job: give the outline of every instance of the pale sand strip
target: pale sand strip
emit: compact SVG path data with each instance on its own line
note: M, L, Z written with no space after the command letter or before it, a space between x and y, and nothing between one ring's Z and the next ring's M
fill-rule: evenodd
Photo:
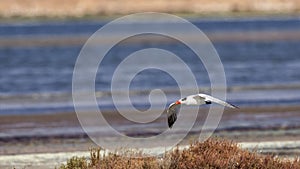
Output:
M247 150L253 151L264 154L275 154L277 158L278 157L283 160L290 160L292 161L296 159L294 158L298 158L299 160L300 150L300 141L268 141L264 142L244 142L238 143L239 146L244 149L249 149Z
M87 151L78 151L74 152L70 152L48 153L29 154L13 155L6 155L0 156L0 168L9 168L14 167L19 168L26 167L26 169L35 168L35 169L40 168L46 169L49 168L53 169L55 166L57 167L66 162L70 158L74 156L83 157L89 157L90 153ZM296 151L300 152L300 141L270 141L266 142L241 142L237 145L245 149L254 150L261 153L273 153L272 149L273 150L286 149L293 149ZM142 151L145 152L156 153L166 149L171 149L171 147L155 147L157 148L145 149ZM180 149L187 148L189 146L181 146ZM101 151L103 156L104 151ZM293 159L292 157L288 157L291 159Z
M290 149L293 148L300 148L300 141L267 141L263 142L242 142L237 144L243 148L248 149L256 149L258 150L265 149L284 148Z
M45 169L49 168L54 169L55 166L59 167L62 163L67 161L70 158L74 156L83 157L81 156L87 157L89 156L89 152L85 152L80 151L76 152L69 152L49 153L30 154L12 155L0 156L0 168L4 169L8 168L11 169L12 167L19 168L24 168L28 169L32 168L36 169L41 168Z

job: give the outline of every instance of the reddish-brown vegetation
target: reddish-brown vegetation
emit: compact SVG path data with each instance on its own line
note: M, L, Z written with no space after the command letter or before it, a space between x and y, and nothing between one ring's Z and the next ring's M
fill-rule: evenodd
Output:
M300 168L300 161L296 160L292 161L284 160L270 156L261 155L241 149L234 143L224 140L210 139L202 143L198 142L190 145L189 149L180 150L176 148L172 151L167 153L162 157L144 157L141 155L136 159L137 154L134 155L135 158L128 157L128 154L124 156L121 155L111 154L100 156L100 149L92 149L90 159L74 157L68 160L67 164L60 167L62 169L80 168L87 169L93 168L100 169L108 169L112 168L116 169L127 168L134 169L139 168L148 169L162 169L166 168L175 169L185 169L208 168L279 168L283 169L294 168L292 169Z

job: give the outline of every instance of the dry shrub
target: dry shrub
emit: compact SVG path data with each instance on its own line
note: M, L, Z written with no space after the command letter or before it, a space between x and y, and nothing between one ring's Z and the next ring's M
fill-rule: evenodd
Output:
M171 153L172 160L172 164L169 168L178 168L182 169L195 168L300 168L300 164L299 160L292 161L284 161L269 155L261 155L256 153L241 149L234 143L224 140L214 140L210 139L202 143L197 142L197 143L191 145L190 148L182 151L176 150Z
M89 168L87 160L83 157L72 157L72 158L68 160L66 165L64 165L64 164L60 166L60 169L87 169Z
M186 169L209 168L228 168L232 169L237 168L279 168L283 169L292 168L300 168L300 162L297 158L293 161L282 160L271 156L261 155L256 153L241 149L234 143L226 140L210 139L202 143L198 142L191 144L188 149L180 150L176 148L171 151L166 153L163 158L153 157L145 157L141 154L139 154L140 158L131 158L126 154L119 155L111 153L101 156L100 153L100 149L90 149L91 155L89 160L82 158L74 157L68 161L66 165L62 165L60 169L79 168L108 169L121 169L125 168L132 169L162 169L166 168L175 169ZM135 153L133 157L138 156Z

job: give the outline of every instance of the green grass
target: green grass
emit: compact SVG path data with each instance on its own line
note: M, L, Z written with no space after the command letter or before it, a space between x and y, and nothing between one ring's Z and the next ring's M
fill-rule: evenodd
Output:
M126 154L118 155L111 153L104 155L100 155L100 148L94 148L90 150L90 158L88 159L81 157L74 157L68 160L66 164L61 165L58 169L120 169L124 168L133 169L173 169L185 169L208 168L212 169L217 168L225 169L228 168L232 169L239 168L279 168L284 169L291 168L295 169L300 167L300 162L298 158L293 161L284 160L268 155L262 155L239 148L236 143L225 140L214 139L210 139L202 143L198 142L191 144L188 149L180 150L176 148L169 152L166 152L163 157L148 157L144 156L140 153L132 154L132 158Z

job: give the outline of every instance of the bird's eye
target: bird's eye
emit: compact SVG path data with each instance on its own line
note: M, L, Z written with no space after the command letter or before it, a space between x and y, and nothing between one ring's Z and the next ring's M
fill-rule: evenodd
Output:
M184 99L180 99L183 101L184 101L188 98L182 98Z

